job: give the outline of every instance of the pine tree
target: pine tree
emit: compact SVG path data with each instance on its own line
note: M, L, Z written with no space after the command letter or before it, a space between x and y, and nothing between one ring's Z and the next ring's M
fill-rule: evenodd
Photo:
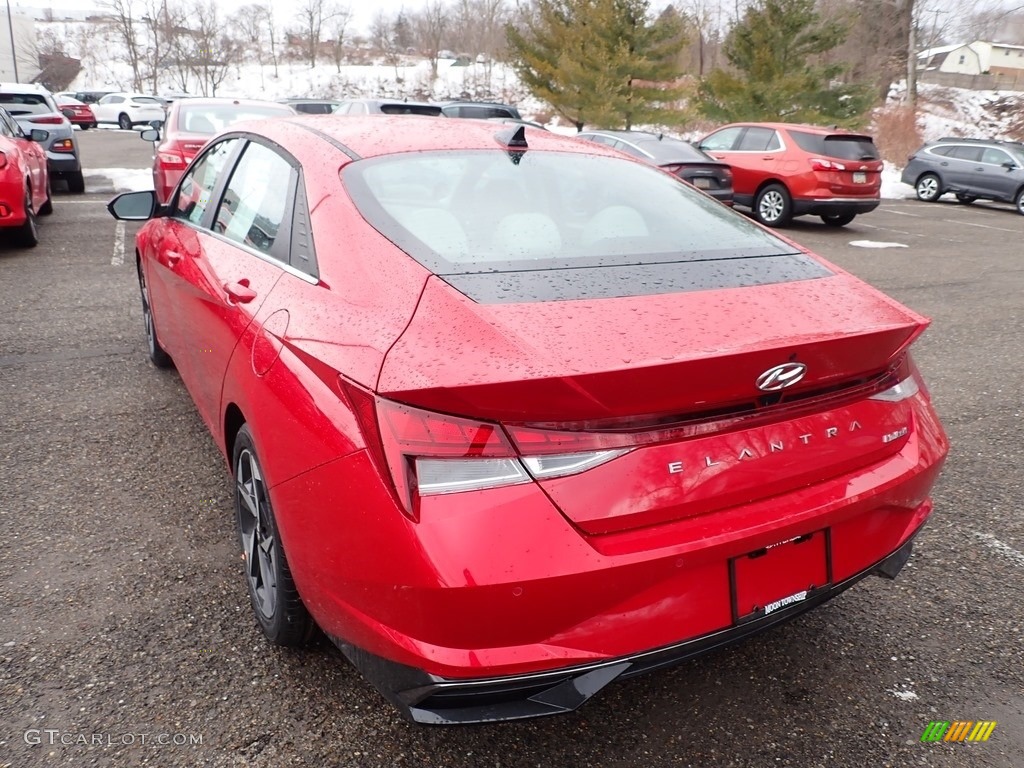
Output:
M756 0L726 37L724 52L737 73L716 69L701 83L698 99L700 109L707 117L727 121L780 120L791 122L823 122L856 125L871 102L870 90L864 86L839 84L836 79L844 72L842 65L821 63L820 58L844 41L848 30L839 22L822 20L813 0Z
M547 102L581 131L585 124L629 128L640 122L673 123L684 117L673 105L685 92L676 83L680 75L675 59L683 39L681 20L675 15L664 15L655 23L649 18L649 0L538 0L521 30L511 26L506 30L514 68L534 96Z

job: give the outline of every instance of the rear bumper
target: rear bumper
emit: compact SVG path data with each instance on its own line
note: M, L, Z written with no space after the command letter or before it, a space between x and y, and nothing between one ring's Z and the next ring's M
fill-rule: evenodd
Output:
M353 663L409 721L437 725L467 724L524 719L559 714L577 709L611 682L672 666L735 643L785 622L829 600L872 573L893 580L908 560L918 528L897 550L873 566L830 587L819 590L802 601L720 631L668 646L594 663L530 674L472 679L449 679L389 661L354 647L337 638L331 638Z
M863 214L874 210L880 205L880 198L822 198L824 199L793 200L793 211L796 216L806 215L833 216L847 214Z
M47 151L46 155L48 168L51 174L60 174L77 172L81 170L81 165L77 153L59 153Z

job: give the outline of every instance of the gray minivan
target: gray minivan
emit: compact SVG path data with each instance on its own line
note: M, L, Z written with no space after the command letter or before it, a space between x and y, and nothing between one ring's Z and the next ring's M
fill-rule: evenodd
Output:
M905 183L914 186L918 199L932 203L947 193L953 193L961 203L968 204L980 199L1013 203L1019 213L1024 214L1024 143L1008 141L954 138L946 138L924 145L910 157L900 179Z

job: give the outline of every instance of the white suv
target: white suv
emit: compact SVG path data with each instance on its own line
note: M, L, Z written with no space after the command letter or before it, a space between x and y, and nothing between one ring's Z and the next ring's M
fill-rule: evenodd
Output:
M117 124L121 129L129 130L138 124L147 124L154 120L165 120L165 102L157 97L132 93L110 93L100 99L92 108L98 124Z

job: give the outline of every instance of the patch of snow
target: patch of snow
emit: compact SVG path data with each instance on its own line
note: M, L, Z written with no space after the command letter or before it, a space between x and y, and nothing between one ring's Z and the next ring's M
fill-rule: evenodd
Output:
M905 244L894 242L863 240L857 240L849 242L849 245L856 247L874 249L899 248L906 248L909 247Z
M903 690L891 689L887 691L897 698L903 701L913 701L919 699L919 697L917 693L911 690Z
M152 190L154 187L151 169L99 168L97 169L88 169L87 174L91 177L99 176L108 179L115 192ZM90 188L95 188L96 184L89 184Z
M891 162L885 161L882 173L881 197L887 199L903 199L915 197L914 188L910 185L906 184L901 181L902 168L895 167Z

